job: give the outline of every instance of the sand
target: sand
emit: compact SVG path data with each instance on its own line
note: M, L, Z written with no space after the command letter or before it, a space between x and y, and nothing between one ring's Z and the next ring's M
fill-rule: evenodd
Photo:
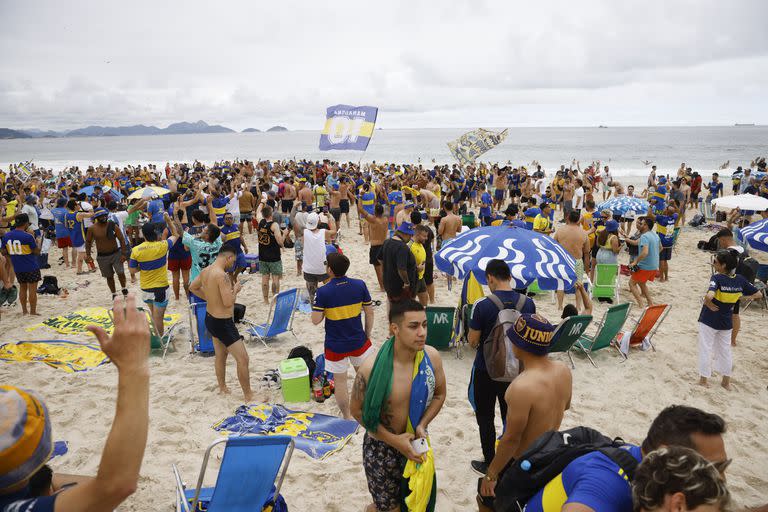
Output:
M765 429L768 407L765 313L754 307L742 314L743 330L734 354L733 392L722 390L714 377L708 390L697 385L697 319L709 272L709 255L695 249L696 241L710 237L710 233L685 227L671 265L670 282L651 284L656 300L673 305L670 314L654 339L657 352L633 350L625 363L615 351L605 350L595 355L599 368L594 368L585 358L576 356L572 407L564 417L563 428L586 425L640 444L653 418L666 405L683 403L722 415L728 423L727 450L734 461L728 472L728 484L738 504L755 505L768 501L765 491L768 480L768 434ZM228 371L228 381L234 395L223 397L217 394L212 359L189 354L189 329L184 325L175 338L176 349L164 360L154 355L151 360L150 432L138 489L120 510L171 510L174 506L174 486L170 464L177 463L188 485L195 483L205 447L219 436L210 425L232 413L242 403L232 359ZM52 415L54 439L69 441L70 453L53 461L54 470L71 473L94 474L113 418L117 372L112 364L74 375L39 364L0 364L0 382L37 390L44 398ZM452 350L442 354L448 385L446 404L429 429L435 448L438 485L438 511L473 510L477 475L470 470L470 460L481 456L477 426L466 395L473 353L466 347L460 360ZM336 511L361 510L369 498L361 461L362 430L344 449L320 462L296 450L282 490L291 511L323 510ZM74 292L66 299L43 295L38 306L44 318L88 306L109 304L110 296L104 280L96 275L78 276L57 266L58 252L55 248L51 257L54 268L43 273L57 275L61 287L89 281L89 285ZM89 341L90 336L64 336L44 328L29 332L24 329L40 321L21 314L19 308L3 311L1 340L62 339ZM264 372L275 367L299 341L285 334L265 347L257 342L249 344L252 381L255 388ZM352 261L349 276L366 279L374 299L385 300L368 260L368 250L354 227L346 231L341 245ZM263 321L268 311L262 302L259 280L253 276L238 299L247 306L247 319ZM308 315L297 313L293 325L298 339L318 354L322 348L324 330L311 325ZM282 254L286 273L282 287L304 287L304 281L296 276L292 249ZM449 292L443 277L436 280L438 305L455 306L459 287ZM379 346L386 336L385 306L377 306L373 340ZM334 400L321 404L310 402L296 408L329 414L339 414ZM549 296L537 300L538 309L555 322L559 315ZM261 401L281 402L279 391L261 389L256 394ZM185 301L171 301L168 311L185 314ZM206 480L213 483L221 454L214 459ZM601 316L607 306L595 304L595 317ZM251 247L257 246L253 235L247 236ZM557 359L567 360L564 354L556 354ZM625 289L622 298L631 298Z

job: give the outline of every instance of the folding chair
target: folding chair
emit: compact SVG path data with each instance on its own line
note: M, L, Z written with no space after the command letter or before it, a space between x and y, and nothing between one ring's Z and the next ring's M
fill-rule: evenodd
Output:
M427 306L426 310L427 324L427 333L426 344L434 347L440 350L445 350L449 348L456 307L434 306Z
M595 281L591 289L591 294L592 298L608 298L613 300L616 305L619 301L619 264L597 264L595 270Z
M256 324L247 320L243 320L240 322L248 326L247 331L250 335L251 339L255 338L262 342L265 347L267 347L266 340L277 336L282 333L289 332L296 338L296 336L292 329L292 321L298 299L298 288L293 288L279 293L272 298L269 309L266 322L262 324Z
M207 303L203 301L189 304L189 318L191 353L197 352L203 354L209 354L214 352L213 339L205 325L205 319L207 307Z
M580 337L586 330L593 318L591 315L574 315L562 321L557 327L553 335L550 346L549 353L564 352L569 356L572 368L576 368L571 352L571 350Z
M294 449L294 440L288 436L232 436L214 441L205 452L196 487L188 490L175 463L172 467L176 485L177 503L177 512L221 511L232 512L251 512L275 504ZM212 449L221 443L226 443L216 483L213 488L202 488L203 481Z
M620 338L629 334L629 347L640 345L647 339L654 352L656 349L652 342L652 338L672 308L668 305L661 304L650 306L645 308L633 327L631 331L624 332L620 333Z
M539 286L538 280L534 280L527 288L527 294L533 294L534 296L539 295L543 295L546 293L550 293L551 299L554 304L555 300L555 290L544 290Z
M174 331L178 326L178 322L165 329L162 336L159 335L153 318L149 310L143 307L138 307L137 309L145 313L148 319L150 331L150 347L152 351L157 351L162 350L162 358L164 359L171 344ZM114 325L114 317L111 309L107 309L108 316Z
M754 286L759 289L757 290L761 293L761 297L757 299L745 299L742 307L742 311L746 311L752 304L756 302L761 305L762 309L768 309L768 288L766 288L766 284L761 281L755 280Z
M600 321L595 323L599 328L593 337L585 334L581 335L574 346L581 350L595 367L598 367L591 356L592 352L612 346L626 359L626 355L620 352L616 346L612 343L621 330L628 316L631 309L631 303L625 303L610 307L605 313Z

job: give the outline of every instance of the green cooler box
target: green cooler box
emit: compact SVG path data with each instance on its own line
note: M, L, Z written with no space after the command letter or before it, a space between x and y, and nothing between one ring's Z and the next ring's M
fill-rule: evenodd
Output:
M279 367L279 372L283 397L285 402L306 402L310 400L310 390L308 369L305 361L301 358L294 358L281 361Z
M440 350L448 350L452 334L455 311L455 307L429 306L426 308L427 324L427 338L426 343Z

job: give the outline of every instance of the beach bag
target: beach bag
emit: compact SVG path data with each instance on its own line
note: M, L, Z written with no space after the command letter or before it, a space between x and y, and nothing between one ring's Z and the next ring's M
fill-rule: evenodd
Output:
M524 294L520 294L517 302L513 308L505 308L504 304L494 293L487 297L499 310L496 321L482 347L486 365L487 372L492 380L503 382L510 382L519 374L519 362L514 355L511 341L507 336L506 331L513 326L520 316L520 312L524 306L527 298Z
M495 489L496 497L493 508L497 512L520 512L528 501L577 458L595 451L599 451L608 457L620 467L631 483L639 463L624 446L624 442L621 438L612 439L591 428L585 427L577 427L564 431L549 431L537 438L524 453L504 470Z
M59 289L56 276L43 276L42 284L38 287L37 292L40 294L49 294L56 295L59 293Z
M689 223L689 225L693 227L698 227L704 224L705 222L705 218L703 214L700 213L695 215L694 216Z
M246 306L242 304L235 303L233 309L233 319L235 323L240 323L243 319L245 315L246 310Z
M719 240L717 235L713 235L709 240L705 241L700 241L696 244L698 249L710 252L714 252L718 250L719 246Z

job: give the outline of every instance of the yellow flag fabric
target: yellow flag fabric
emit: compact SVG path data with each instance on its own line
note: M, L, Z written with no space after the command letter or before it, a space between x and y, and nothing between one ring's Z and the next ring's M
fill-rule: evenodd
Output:
M410 460L406 463L404 470L403 477L408 479L408 487L411 492L406 498L405 502L409 512L425 512L429 505L432 492L435 474L434 457L433 450L430 443L430 450L425 454L426 459L423 463L418 464Z
M63 370L69 373L86 371L108 363L109 359L100 349L97 345L84 344L63 340L46 340L44 341L25 341L0 345L0 360L7 362L39 362L44 363L54 368Z
M107 308L101 307L93 307L76 311L68 314L51 317L39 324L34 325L26 329L28 332L43 327L48 327L62 334L76 334L89 333L86 328L89 325L96 325L102 327L107 333L111 334L113 330L113 323L109 316ZM176 323L180 318L180 314L166 314L164 317L164 325L167 327Z

